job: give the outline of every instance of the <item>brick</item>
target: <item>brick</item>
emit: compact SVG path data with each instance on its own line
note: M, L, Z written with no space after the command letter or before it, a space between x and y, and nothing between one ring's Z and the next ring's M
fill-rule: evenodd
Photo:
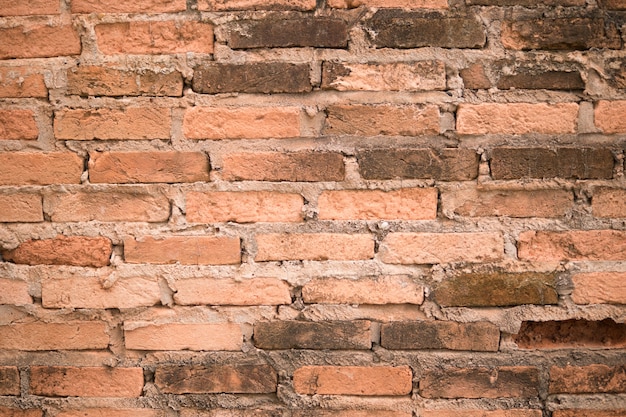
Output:
M43 15L50 15L59 14L60 12L59 2L52 0L30 0L26 3L20 2L14 2L10 0L0 0L0 16L20 16Z
M183 123L183 134L188 139L254 139L299 137L301 132L301 109L293 107L273 108L224 108L192 107L185 112Z
M20 409L4 407L0 406L0 414L4 417L43 417L43 411L38 409Z
M444 149L440 150L430 149L378 149L374 150L362 150L357 152L357 159L361 176L368 180L395 179L432 179L444 181L459 181L475 179L478 175L478 156L474 150L468 149Z
M599 321L581 320L572 319L561 321L523 321L518 333L512 337L520 349L559 349L582 348L626 348L626 324L607 319Z
M204 236L185 236L153 237L147 236L140 239L128 238L124 239L124 258L127 263L140 263L165 264L180 263L184 265L226 265L239 264L241 260L240 238Z
M595 125L604 133L610 134L615 133L626 133L626 122L623 117L626 111L626 100L620 101L609 101L601 100L595 105L594 115Z
M254 327L254 343L257 348L264 349L305 349L358 350L369 350L371 346L371 323L367 321L343 321L321 322L291 321L274 321L272 322L255 322Z
M376 395L397 396L410 394L412 387L412 370L407 366L392 367L386 366L367 367L353 366L305 366L294 371L293 382L296 393L310 395L347 395L370 396Z
M13 395L20 395L20 377L18 368L14 366L0 366L0 395L4 396Z
M117 278L112 284L106 281L106 277L97 277L71 276L66 278L60 277L44 277L41 282L42 304L44 308L89 308L96 309L149 307L161 303L161 291L157 280L153 278L136 277L132 278Z
M39 137L39 132L34 118L34 114L32 110L16 110L0 109L0 140L35 140Z
M327 116L323 134L328 135L341 135L372 136L383 135L404 136L437 135L440 129L438 107L430 105L425 107L420 106L364 105L337 105L326 108Z
M623 0L602 0L601 4L605 7L610 10L626 10L626 2Z
M161 410L142 408L98 408L82 408L78 410L64 410L57 414L56 417L161 417L163 414Z
M28 351L63 350L73 350L106 349L109 344L109 337L106 331L106 323L97 321L87 322L43 323L28 323L4 325L0 326L0 349Z
M380 246L379 252L380 260L385 263L398 264L433 264L455 262L491 262L501 260L504 254L504 242L501 234L493 232L479 232L475 233L390 233L385 237Z
M212 54L214 38L212 25L208 23L189 21L182 22L176 21L135 21L116 23L100 24L95 27L98 48L103 54L110 55L133 54L175 54L191 52L201 54Z
M437 214L438 192L436 188L406 188L392 191L372 190L357 190L323 191L318 200L319 220L375 220L379 219L398 220L434 220Z
M378 409L366 410L354 410L351 409L347 410L293 410L291 416L294 417L308 417L313 412L316 417L411 417L411 413L402 411L376 410Z
M539 375L538 369L533 367L518 366L516 367L478 368L451 368L424 372L419 384L419 392L422 397L429 398L509 398L513 397L528 398L538 397Z
M24 281L13 279L8 279L0 278L0 305L23 305L32 304L33 301L29 293L29 284Z
M127 107L122 110L99 108L101 109L66 109L55 113L54 132L56 140L117 140L134 139L138 140L145 139L170 139L171 121L170 109L157 107L153 108Z
M542 417L542 410L522 409L487 410L479 409L481 410L467 409L453 409L449 410L441 409L435 410L421 410L420 416L425 417Z
M334 304L358 304L375 305L398 304L412 304L419 305L423 303L424 297L424 287L409 277L397 275L399 276L378 276L370 278L349 279L333 278L317 278L306 283L302 289L302 296L305 303Z
M623 409L606 410L596 409L569 409L567 410L555 410L551 413L553 417L623 417Z
M441 306L446 307L456 306L461 307L478 307L511 306L528 304L533 305L546 305L558 303L558 294L556 288L557 273L524 272L519 273L500 271L498 272L478 272L462 273L449 277L435 285L432 291L433 300Z
M71 9L71 13L169 13L186 11L186 0L143 0L128 2L120 2L117 0L72 0Z
M9 194L0 194L0 222L41 222L44 220L43 216L42 199L40 195L23 193L11 193Z
M365 64L325 61L322 67L322 89L332 89L340 91L351 91L355 90L368 91L417 91L446 90L446 71L445 64L440 61L421 61L405 63L378 64L372 63Z
M77 32L72 26L60 26L38 25L33 24L0 29L0 59L23 58L40 58L79 55L81 52L81 42Z
M125 70L95 66L81 66L67 70L67 94L71 95L90 96L139 96L143 95L150 96L182 96L183 84L182 74L178 71L160 72L147 70L137 71Z
M59 235L57 237L49 239L35 240L29 240L21 244L15 249L2 251L2 256L5 261L13 262L17 264L36 265L66 265L81 266L102 267L108 265L112 250L112 245L110 239L103 237L67 236Z
M594 189L592 200L592 212L595 217L608 218L622 218L626 217L626 189L617 189L605 187Z
M566 260L579 261L583 260L594 261L604 260L609 261L615 261L626 260L626 232L614 230L575 230L562 232L540 231L527 231L520 234L518 241L518 255L521 260L536 261L557 261Z
M48 97L48 91L44 81L44 75L33 68L24 66L25 67L0 67L0 97L5 98L27 98L31 97L40 98L44 98Z
M91 152L89 160L89 178L92 183L184 183L203 181L209 181L210 161L206 154L199 152L154 151L152 152Z
M238 153L225 155L223 159L222 176L224 180L235 181L246 180L269 181L296 181L309 182L332 181L342 181L345 176L345 167L341 153L323 152L304 152L289 153L275 152Z
M585 84L578 71L548 71L536 73L536 71L526 71L510 75L505 75L501 76L497 84L498 89L537 89L560 90L584 90Z
M275 233L256 235L258 250L254 260L258 262L269 261L292 260L313 260L317 261L334 260L362 260L374 258L374 241L371 235L367 234L314 233L301 234Z
M261 20L245 20L234 22L227 26L226 40L229 47L233 49L268 48L308 47L327 48L346 48L348 41L348 28L346 22L342 20L324 17L310 17L298 19L288 18L282 15L272 15Z
M534 7L542 5L551 6L582 6L586 5L585 0L545 0L539 4L534 0L466 0L466 5L475 5L498 6L515 6Z
M327 3L328 7L345 9L348 8L354 8L362 6L381 8L394 8L417 9L448 9L448 0L369 0L329 0Z
M574 286L574 290L571 296L573 301L577 304L626 304L626 273L614 272L593 272L589 273L580 273L573 276L572 279Z
M371 40L372 44L378 48L409 48L430 47L453 48L482 48L486 42L486 34L483 26L479 19L471 15L465 16L452 16L433 12L429 13L405 11L398 9L381 9L376 12L373 17L366 21L364 26L371 33L375 33Z
M394 322L381 324L381 346L388 349L397 350L414 350L433 349L479 351L485 351L498 352L500 337L500 332L497 326L487 322L465 323L458 323L451 321L417 321L413 322Z
M569 133L575 133L577 128L578 111L579 107L577 103L559 103L555 104L539 103L535 104L529 103L485 103L481 104L460 104L457 113L457 133L464 135L493 134L519 134L542 133L546 134Z
M249 406L245 409L215 408L216 409L196 409L184 408L179 411L179 416L182 417L282 417L284 409L278 408L258 408Z
M243 10L301 10L303 11L314 10L316 6L316 0L228 0L198 0L198 10L203 11L220 11Z
M83 367L61 366L31 366L30 377L30 394L52 397L64 397L68 396L87 397L125 397L134 398L142 396L144 382L143 369L138 367L125 368L115 367Z
M166 350L223 351L241 351L243 343L243 335L240 325L235 323L178 323L156 324L137 322L124 322L125 348L136 350L155 350L162 351Z
M626 59L622 58L612 58L605 60L604 68L606 72L607 78L607 83L611 86L615 88L622 89L626 89Z
M485 73L485 69L483 65L479 63L475 63L466 68L460 70L459 74L463 80L464 87L470 89L488 89L492 86L491 82Z
M595 364L586 366L570 366L560 367L554 366L550 368L549 394L555 394L559 393L574 394L615 393L626 393L626 366L609 366L601 364Z
M84 162L82 158L75 154L67 152L49 153L37 153L5 152L0 154L0 166L2 166L3 171L0 177L0 185L40 185L80 183Z
M309 64L298 64L282 62L255 62L243 64L217 63L205 63L194 70L192 86L193 91L205 94L213 94L234 92L270 94L275 93L301 93L311 91L310 68Z
M612 152L608 149L582 148L558 148L554 149L538 148L496 148L491 151L490 167L493 179L500 180L531 178L539 178L592 179L611 179L613 175L614 160Z
M175 286L176 290L174 297L176 304L183 305L228 305L247 306L291 304L290 286L287 282L274 278L255 278L242 280L228 279L196 278L177 280Z
M276 392L277 386L277 373L270 365L247 365L242 364L238 365L183 366L158 366L155 373L155 383L162 393L180 394L231 393L259 394Z
M301 222L303 218L303 211L304 199L300 194L269 192L271 191L252 191L248 192L190 192L186 194L186 213L188 222L201 223L234 222L242 223L259 222Z

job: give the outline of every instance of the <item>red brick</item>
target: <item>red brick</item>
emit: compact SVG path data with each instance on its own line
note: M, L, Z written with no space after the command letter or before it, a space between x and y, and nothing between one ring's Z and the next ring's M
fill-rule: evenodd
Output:
M4 396L9 395L20 395L20 377L18 368L13 366L0 366L0 395ZM0 411L2 410L0 407Z
M128 2L121 2L117 0L72 0L71 9L71 13L168 13L186 11L186 0L143 0Z
M273 321L271 322L257 322L254 326L254 343L257 348L264 349L316 349L353 350L369 350L371 346L371 321L340 321L324 322L290 321Z
M579 320L549 321L523 321L518 333L512 337L520 349L559 349L582 348L626 348L626 323L617 323L610 319L606 319L601 321Z
M0 185L43 185L73 183L78 184L82 175L84 162L78 155L71 153L21 153L5 152L0 154L0 166L4 167L0 179Z
M592 201L592 210L595 217L610 218L622 218L626 217L626 189L618 189L602 187L594 190Z
M500 339L500 332L497 326L487 322L465 323L458 323L451 321L417 321L413 322L394 322L382 324L381 331L381 346L388 349L399 350L430 349L464 350L473 351L498 351Z
M155 375L155 385L164 393L180 394L189 393L193 394L212 393L240 393L259 394L276 392L277 386L277 373L270 365L212 365L210 366L165 366L157 367Z
M45 323L35 323L13 324L0 326L0 349L31 351L54 350L73 350L106 349L109 344L109 337L106 331L106 324L102 322L92 321L87 322Z
M370 367L348 366L306 366L295 370L293 377L294 388L297 394L318 395L349 395L370 396L379 395L392 396L407 395L412 391L412 370L407 366L392 367L384 366Z
M139 239L128 238L124 240L124 253L125 261L129 263L142 263L163 264L180 263L186 265L222 265L239 264L241 260L240 245L240 238L204 236L186 236L152 237L148 236Z
M424 287L407 276L377 276L372 278L349 279L345 278L322 278L314 279L305 284L301 291L304 303L335 304L359 304L374 305L397 304L422 304L424 299Z
M0 140L35 140L39 137L39 132L35 122L33 110L16 110L0 109Z
M0 194L0 222L41 222L44 220L43 216L42 197L36 194L18 193L11 193L9 194Z
M13 279L8 279L0 278L0 305L23 305L32 304L33 301L29 293L29 284L24 281Z
M570 366L560 367L554 366L550 368L550 373L549 394L555 394L559 393L572 394L614 393L626 393L626 366L609 366L601 364L595 364L586 366Z
M87 397L138 397L142 395L144 380L142 368L89 367L55 366L32 366L30 378L30 394L53 397L58 396L64 397L68 396Z
M231 323L178 323L156 324L137 322L125 322L124 338L126 348L136 350L182 350L211 351L215 350L226 351L234 351L241 350L243 342L243 334L239 324Z
M60 13L59 3L55 0L30 0L27 2L16 2L9 0L0 0L0 16L19 16L42 15L52 15Z
M4 417L43 417L43 411L38 409L20 409L4 407L0 406L0 415Z
M578 304L626 304L626 273L620 272L593 272L589 273L580 273L573 276L572 279L574 286L574 290L571 296L573 301Z
M425 107L408 105L404 107L388 105L337 105L326 108L327 115L326 124L323 131L324 135L341 135L374 136L381 135L404 136L435 135L439 133L439 110L437 106L430 105Z
M54 127L55 138L59 140L92 140L157 139L170 139L171 121L170 109L157 107L153 108L129 107L122 110L108 109L69 109L60 111L55 114Z
M142 95L153 96L181 96L183 88L182 74L177 71L162 72L145 70L141 71L124 70L97 66L81 66L67 70L67 94L86 96L138 96Z
M551 413L553 417L623 417L624 413L623 409L604 410L600 409L569 409L567 410L555 410Z
M175 286L176 290L174 297L176 304L185 305L236 305L247 306L291 304L290 288L288 283L279 279L271 278L256 278L240 280L230 279L195 278L177 280Z
M198 0L198 10L203 11L219 11L242 10L314 10L316 6L316 0Z
M617 133L626 133L626 122L623 116L626 112L626 100L620 101L606 101L602 100L596 104L594 112L595 125L604 133L610 134Z
M21 58L39 58L78 55L81 53L81 42L77 32L72 26L33 25L35 24L0 29L0 59Z
M183 152L166 151L162 152L90 152L89 167L89 178L92 183L183 183L201 181L209 181L210 163L206 154L199 152Z
M123 54L174 54L190 52L202 54L213 54L213 26L207 23L188 21L183 22L175 21L134 21L96 25L95 29L98 47L101 52L108 55Z
M542 410L522 409L488 410L460 409L446 410L442 408L437 410L421 410L420 416L425 417L542 417Z
M30 240L23 243L15 249L2 251L2 256L5 261L10 261L18 264L37 265L67 265L100 267L108 265L112 250L112 245L110 239L103 237L66 236L60 235L52 239Z
M272 233L270 234L260 234L256 236L258 251L255 257L256 262L287 260L314 260L318 261L331 260L359 260L370 259L374 257L374 241L371 235L365 234L316 233L300 234L292 234Z
M530 231L522 232L518 239L518 255L521 260L536 261L559 261L566 260L579 261L583 260L596 261L606 260L613 261L626 260L626 232L614 230L574 230L562 232L542 231Z
M23 66L21 67L4 67L0 68L0 97L14 98L27 98L29 97L44 98L48 97L48 91L44 81L44 76L39 69Z
M118 408L83 408L75 410L63 410L59 413L55 417L162 417L163 413L162 410L143 408Z

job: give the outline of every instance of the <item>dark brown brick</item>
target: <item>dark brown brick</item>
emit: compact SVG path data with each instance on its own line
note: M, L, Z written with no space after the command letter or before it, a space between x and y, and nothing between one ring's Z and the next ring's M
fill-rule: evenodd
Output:
M471 5L501 6L514 6L535 7L543 5L548 6L583 6L586 4L585 0L544 0L540 2L533 0L466 0L466 4Z
M600 6L610 10L626 10L626 1L624 0L600 0L598 2Z
M441 150L427 149L400 149L394 150L383 149L379 150L365 150L358 152L357 157L361 176L366 179L392 179L396 178L415 179L429 178L446 181L459 181L476 179L478 172L478 156L474 150L468 149L445 149Z
M233 92L256 93L298 93L311 91L312 87L310 81L310 69L308 64L298 64L277 62L237 64L209 63L195 69L192 88L195 92L209 94Z
M376 47L383 48L413 48L426 47L459 48L482 48L486 42L485 30L481 22L474 16L449 16L439 13L428 13L404 11L400 9L381 9L369 20L364 24L370 33L375 33L371 40Z
M441 306L485 307L498 306L508 306L529 304L542 305L558 303L558 295L555 289L556 273L542 273L528 272L520 273L498 272L483 273L477 272L475 273L463 273L447 279L435 285L432 298Z
M410 322L395 322L383 324L381 330L381 346L390 349L402 350L417 349L437 349L483 351L497 351L499 346L500 332L497 326L487 322L467 323L459 323L448 321L414 321Z
M610 149L578 148L558 148L554 150L542 148L497 148L492 150L490 163L492 177L497 180L504 179L537 178L594 179L611 179L613 175L614 158Z
M519 331L513 338L519 347L525 349L550 349L573 348L626 348L626 324L616 322L610 319L598 321L576 320L535 322L531 321L523 322Z
M329 48L347 48L348 36L347 22L338 19L326 18L289 19L278 15L261 20L246 20L233 23L229 25L227 38L228 46L234 49L261 48L310 47Z
M548 71L540 73L524 72L511 75L502 76L497 83L498 89L509 89L513 88L520 89L538 89L561 90L581 90L586 87L579 72L555 71Z
M561 393L580 394L607 393L626 393L626 365L616 366L609 366L601 364L593 364L595 365L581 366L552 367L550 371L549 394L556 394Z
M0 396L11 395L20 395L20 380L18 368L13 366L0 366Z
M277 375L274 369L268 365L215 365L211 366L164 366L156 368L155 377L155 384L163 393L180 394L227 393L269 393L276 392L277 384Z
M254 325L254 338L255 346L262 349L367 349L371 349L370 321L309 322L297 321L277 321L275 322L259 322Z

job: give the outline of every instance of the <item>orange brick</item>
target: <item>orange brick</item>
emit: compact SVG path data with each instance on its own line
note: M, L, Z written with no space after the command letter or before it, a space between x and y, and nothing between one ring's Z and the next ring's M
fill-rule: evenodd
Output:
M571 394L617 393L626 393L626 369L624 365L618 366L609 366L601 364L583 366L570 366L560 367L554 366L550 368L549 394L556 394L560 393Z
M110 408L83 408L75 410L64 410L57 414L56 417L159 417L163 416L163 412L159 410L144 408L133 408L135 409L125 408L116 409Z
M626 217L626 189L600 188L595 190L594 191L592 202L592 210L595 217L610 218L622 218Z
M381 190L357 190L323 191L318 200L319 220L375 220L379 219L398 220L432 220L436 219L438 192L436 188L408 188L386 192Z
M13 305L21 305L32 304L33 301L29 293L29 284L24 281L13 279L8 279L0 278L0 305L6 304Z
M4 110L0 109L0 140L35 140L38 138L39 132L35 122L33 110Z
M366 105L336 105L326 109L328 115L323 133L327 135L343 135L374 136L381 135L404 136L435 135L439 133L439 110L437 106L404 106L378 105L374 106Z
M334 8L353 8L361 6L381 8L395 8L418 9L448 9L448 0L328 0L328 6Z
M144 381L143 368L84 367L58 366L32 366L30 378L30 393L34 395L48 396L107 397L138 397L142 395Z
M0 166L2 166L2 174L0 177L0 185L42 185L72 183L76 184L80 183L80 179L83 171L83 159L77 155L72 153L20 153L5 152L0 154Z
M27 241L19 245L16 249L10 250L2 251L2 256L4 260L13 262L18 264L37 265L63 265L86 266L100 267L108 265L112 249L111 241L107 238L101 237L94 237L74 236L68 237L60 235L52 239L32 240Z
M4 325L0 327L0 349L32 351L51 350L72 350L105 349L109 346L109 337L106 331L106 326L104 322L91 321L89 322L43 323L31 323Z
M578 304L626 304L626 273L622 272L594 272L590 273L580 273L573 276L572 279L574 286L574 290L571 296L573 301Z
M143 0L128 2L121 2L118 0L72 0L71 5L71 12L74 13L166 13L186 11L186 0Z
M92 183L171 183L205 181L209 181L210 166L208 157L203 153L197 152L91 152L89 162L89 178Z
M626 121L623 116L626 112L626 100L618 101L606 101L602 100L596 104L594 113L595 125L604 133L610 134L615 133L626 133Z
M490 411L486 410L460 409L452 409L448 410L443 409L439 410L423 410L420 412L420 416L425 417L542 417L542 410L524 409L514 409L496 410Z
M288 107L280 108L226 108L192 107L185 112L183 123L183 134L188 139L241 139L284 138L299 137L301 133L301 109Z
M218 11L241 10L314 10L316 6L316 0L229 0L198 0L198 10L203 11Z
M424 287L407 276L380 276L380 277L352 279L344 278L320 278L309 281L302 289L302 295L305 303L335 304L365 304L369 305L402 304L422 304L424 299Z
M163 264L178 263L192 265L198 264L209 265L222 265L239 264L241 260L240 245L240 238L203 236L173 236L160 238L146 237L138 240L131 238L124 239L124 256L127 263L142 263Z
M170 109L164 108L146 108L130 107L122 110L108 109L69 109L55 112L54 129L55 138L59 140L92 140L97 139L101 140L148 139L170 139L171 121Z
M72 26L27 25L0 29L0 59L21 58L40 58L62 56L79 55L81 52L81 42L77 32Z
M0 406L0 415L4 417L43 417L43 411L36 409L20 409L4 407Z
M94 66L80 66L67 71L67 94L86 96L138 96L142 95L155 96L181 96L183 87L182 73L176 71L158 72L146 70L138 71L124 70Z
M18 368L14 366L0 366L0 395L4 396L7 395L20 395L20 377ZM0 407L0 412L2 409Z
M255 260L259 262L266 261L291 260L314 260L318 261L329 260L361 260L374 258L374 240L370 234L335 234L331 233L303 234L288 234L274 233L272 234L261 234L256 237L258 250Z
M626 232L614 230L575 230L562 232L542 231L528 231L520 233L518 240L518 255L520 259L531 261L554 261L571 260L575 261L586 260L594 261L603 260L611 260L615 261L626 260Z
M42 200L41 196L36 194L16 193L9 194L0 194L0 222L40 222L44 220L43 215Z
M490 262L502 259L504 254L504 242L501 234L493 232L478 232L476 233L391 233L384 238L379 250L380 259L385 263L398 264L433 264L453 262Z
M412 391L412 371L408 366L392 367L383 366L373 367L343 366L306 366L295 370L293 377L294 388L297 394L320 395L358 395L362 396L381 395L391 396L406 395Z
M213 51L213 26L207 23L188 21L181 22L177 21L136 21L96 25L95 29L98 47L101 52L108 55L123 54L173 54L191 52L210 55Z
M422 61L405 63L401 62L388 64L367 64L340 62L330 62L323 63L322 83L321 87L343 91L357 90L372 91L401 91L442 90L446 89L446 77L445 64L440 61ZM372 108L384 111L385 107L377 106ZM436 110L437 106L427 106ZM416 108L411 105L406 108Z
M0 0L0 16L19 16L42 15L51 15L60 13L59 2L55 0L30 0L27 2L16 2L9 0Z
M527 103L485 103L481 104L461 104L457 112L457 133L470 135L483 134L518 134L541 133L546 134L569 133L576 133L579 104L573 103L559 103L555 104L539 103L535 104Z
M225 351L236 351L241 350L243 343L243 334L239 324L231 323L181 323L155 324L136 322L124 322L125 345L127 349L140 350L181 350L212 351L216 350Z
M258 278L238 280L232 279L192 278L177 280L175 286L176 290L174 297L176 304L185 305L237 305L246 306L291 304L290 288L288 283L279 279L271 278Z
M0 97L15 98L25 98L32 97L43 98L48 97L48 91L44 81L43 75L35 69L30 67L4 67L0 69Z

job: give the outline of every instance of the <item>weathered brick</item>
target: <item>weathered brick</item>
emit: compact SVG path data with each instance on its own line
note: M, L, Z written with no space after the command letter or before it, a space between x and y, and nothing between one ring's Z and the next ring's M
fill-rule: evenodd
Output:
M367 321L343 321L321 322L291 321L275 321L271 322L257 322L254 326L254 343L257 348L264 349L318 349L369 350L371 346L371 323Z
M600 409L568 409L566 410L555 410L551 413L553 417L623 417L623 409L604 410Z
M0 67L0 97L5 98L27 98L29 97L44 98L48 96L48 91L44 81L44 77L40 70L31 67L22 66L18 67Z
M395 411L374 409L364 410L354 410L350 409L346 410L319 410L293 410L291 416L294 417L307 417L312 415L313 412L316 417L411 417L411 413L404 411Z
M371 40L374 46L381 48L409 48L430 47L453 48L482 48L486 42L486 34L483 26L479 19L473 16L450 16L440 13L429 13L405 11L398 9L383 9L376 12L372 18L365 22L365 26L371 33L375 33Z
M0 29L0 59L23 58L39 58L78 55L81 53L81 42L77 32L72 26L61 26L39 25L34 24Z
M301 109L296 107L260 108L224 108L192 107L185 112L183 123L183 134L188 139L251 139L274 138L288 138L301 136Z
M437 213L438 190L434 188L407 188L393 191L371 190L357 190L323 191L318 200L319 220L375 220L379 219L398 220L435 220Z
M626 133L626 122L623 116L626 111L626 100L618 101L611 101L601 100L595 105L594 115L595 125L604 133L610 134L615 133Z
M417 9L448 9L448 0L330 0L326 3L329 7L346 9L347 8L355 8L361 6L381 8L394 8Z
M213 54L213 26L208 23L189 21L134 21L116 23L100 24L95 27L98 48L103 53L108 55L131 54L174 54L191 52L201 54Z
M91 397L138 397L142 394L144 382L143 369L137 367L131 368L109 367L83 367L61 366L32 366L30 372L30 394L53 397L59 396L64 397L68 396Z
M340 91L362 90L369 91L411 91L442 90L446 89L446 71L445 64L440 61L424 61L383 64L369 63L367 64L325 61L322 67L322 79L321 88L326 89L332 89Z
M545 0L539 3L534 0L465 0L467 5L476 5L499 6L514 6L535 7L543 5L556 6L582 6L586 5L585 0Z
M20 395L20 380L19 371L17 367L13 366L0 366L0 395L4 396L13 395Z
M431 349L482 351L498 351L500 339L500 332L497 326L487 322L465 323L458 323L451 321L417 321L413 322L394 322L381 324L381 346L388 349L398 350Z
M240 238L204 236L183 236L153 237L147 236L139 239L129 238L124 239L124 258L127 263L142 263L163 264L180 263L186 265L222 265L237 264L241 262Z
M4 417L43 417L43 411L38 409L23 409L4 407L0 406L0 414Z
M610 58L605 61L604 69L606 73L607 79L607 83L613 87L621 89L626 89L626 58Z
M2 166L2 175L0 175L0 185L41 185L79 183L83 172L84 160L77 155L69 152L41 153L5 152L0 154L0 166Z
M176 290L174 297L176 304L185 305L236 305L247 306L291 304L291 297L288 283L277 278L255 278L242 280L228 279L198 278L176 280L175 286Z
M420 416L425 417L460 417L458 416L467 417L542 417L542 410L533 409L506 409L500 410L466 409L455 409L451 410L439 409L434 410L421 410Z
M241 393L256 394L277 392L277 373L270 365L242 365L185 366L158 366L155 373L155 385L164 393L178 394L229 393Z
M359 260L370 259L374 257L374 240L370 234L311 233L299 234L295 233L270 233L256 235L258 251L255 257L256 262L287 260L314 260L318 261L333 260Z
M9 0L0 0L0 16L19 16L42 15L52 15L60 13L60 4L53 0L30 0L27 2L16 2Z
M194 70L192 89L197 93L212 94L234 92L271 94L276 93L301 93L311 91L310 68L309 64L298 64L282 62L257 62L242 64L218 63L205 63Z
M384 135L405 136L434 135L438 134L440 129L439 120L439 110L437 106L430 105L425 107L421 106L367 105L337 105L326 108L327 116L326 123L322 133L326 135L345 135L368 136Z
M13 110L5 109L0 109L0 140L34 140L38 138L39 132L34 119L34 114L32 110L25 110L17 109Z
M243 337L241 326L235 323L178 323L156 324L137 322L124 322L124 336L126 348L136 350L184 350L207 351L217 350L224 351L234 351L241 350L243 342Z
M611 218L622 218L626 217L626 189L619 189L604 187L594 189L592 200L592 209L594 217Z
M135 71L95 66L81 66L67 70L67 94L85 96L139 96L143 95L152 96L181 96L183 88L182 74L178 71L160 72L147 70L143 71Z
M475 63L466 68L459 70L459 74L463 80L465 88L472 89L489 89L492 85L491 81L490 81L485 72L485 69L483 65L479 63Z
M502 259L504 254L504 242L501 234L494 232L477 232L475 233L390 233L383 240L380 246L379 255L382 262L394 264L433 264L455 262L490 262Z
M354 395L367 396L378 395L397 396L410 394L412 387L412 370L407 366L392 367L386 366L367 367L353 366L306 366L295 370L293 377L294 388L297 394L318 395Z
M33 301L29 293L29 284L24 281L13 279L8 279L0 278L0 305L23 305L32 304Z
M188 408L179 410L179 417L282 417L283 415L284 409L278 407L262 408L252 407L250 406L245 409L217 408L212 409L198 408L194 409Z
M615 230L573 230L563 232L541 231L527 231L520 234L518 241L518 255L520 259L531 261L553 261L570 260L574 261L587 260L593 261L606 260L611 260L615 261L626 260L626 232Z
M220 11L243 10L300 10L305 11L310 10L314 10L316 6L316 0L198 0L198 10L203 11Z
M42 222L43 220L42 196L36 194L20 193L11 193L9 194L0 194L0 222Z
M538 368L523 366L515 367L477 368L452 368L429 371L425 372L419 382L419 392L422 397L431 398L490 398L511 397L532 398L538 396L539 374Z
M314 279L305 284L302 290L302 296L305 303L336 304L365 304L369 305L402 304L422 304L424 299L424 287L407 276L377 276L372 278L347 279L335 278L322 278Z
M576 71L547 71L543 72L529 71L524 71L514 74L501 76L497 84L497 88L502 89L537 89L560 90L584 90L585 84L581 77L580 73Z
M151 152L90 152L89 167L89 178L91 183L182 183L202 181L209 181L210 162L206 154L199 152L155 151Z
M549 394L563 393L570 394L617 393L626 393L626 368L624 365L618 366L609 366L601 364L596 364L585 366L570 366L560 367L554 366L550 368Z
M70 410L63 410L56 415L56 417L162 417L163 413L162 410L143 408L80 408L82 409Z
M55 138L59 140L92 140L157 139L170 139L171 115L170 109L154 107L128 107L121 110L101 108L97 109L68 109L55 112L54 129Z
M72 0L71 9L71 13L168 13L186 11L186 0L143 0L128 2L121 2L117 0Z
M554 149L538 148L496 148L492 150L490 162L491 174L494 179L500 180L530 178L553 178L557 177L568 179L611 179L613 175L614 159L612 153L609 149L581 148L558 148Z
M325 152L305 152L288 153L277 152L271 153L265 152L228 154L223 157L222 179L233 181L247 180L268 181L301 181L305 182L328 181L342 181L345 176L345 167L341 153Z
M106 349L109 344L109 337L106 331L106 323L96 321L86 321L84 322L46 323L28 323L4 325L0 326L0 349L29 351Z
M2 256L5 261L10 261L18 264L37 265L67 265L100 267L108 265L112 250L112 245L110 239L103 237L67 236L59 235L57 237L49 239L35 240L30 240L21 244L15 249L2 251Z
M578 320L573 319L561 321L524 321L518 333L512 337L520 349L552 349L575 348L626 348L626 323L617 323L610 319L600 321Z
M626 10L626 2L623 0L601 0L600 4L610 10Z
M574 286L574 290L571 296L573 301L578 304L599 304L603 303L612 304L626 304L626 273L614 272L592 272L590 273L580 273L573 276L572 279Z

